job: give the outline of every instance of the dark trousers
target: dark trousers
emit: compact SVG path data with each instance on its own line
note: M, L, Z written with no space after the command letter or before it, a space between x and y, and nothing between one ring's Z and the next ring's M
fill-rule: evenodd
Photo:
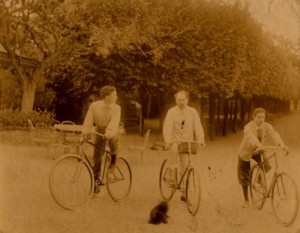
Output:
M244 186L249 186L250 180L250 172L251 168L250 161L246 161L242 160L239 156L238 165L238 179L240 184ZM261 155L259 154L254 154L252 157L252 159L259 163L261 162Z
M97 135L96 136L95 141L95 145L97 145L97 147L94 147L94 163L93 170L96 177L99 177L101 173L101 162L103 154L105 149L106 143L106 139L104 139L101 137ZM115 136L108 140L108 143L111 155L117 155L118 151L119 138L119 134L117 133ZM103 134L105 130L97 130L98 132Z
M239 156L238 163L238 179L240 184L244 186L249 186L250 180L250 174L251 168L250 161L246 161L242 160ZM256 161L258 163L262 162L261 154L254 154L252 157L252 159ZM270 163L268 160L264 160L264 166L265 172L268 172L271 168Z

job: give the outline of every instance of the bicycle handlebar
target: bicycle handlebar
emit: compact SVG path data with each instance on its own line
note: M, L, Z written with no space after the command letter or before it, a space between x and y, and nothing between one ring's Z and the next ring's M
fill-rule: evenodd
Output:
M96 131L92 131L91 133L93 133L103 138L104 139L105 139L105 135L100 133Z
M83 143L88 140L88 139L87 135L90 134L95 134L103 138L104 139L105 139L105 135L97 132L98 131L92 130L94 131L91 131L87 134L85 136L81 136L79 139L79 142L82 143Z
M176 144L185 143L191 144L194 143L198 144L199 148L204 148L205 146L205 144L201 144L199 141L189 140L174 140L176 141L171 141L170 144L171 145L175 144L176 142Z
M261 147L264 149L262 151L256 150L255 152L259 153L260 152L266 152L268 150L275 150L280 149L284 151L285 151L285 155L286 157L289 153L289 150L286 148L278 146L265 146Z

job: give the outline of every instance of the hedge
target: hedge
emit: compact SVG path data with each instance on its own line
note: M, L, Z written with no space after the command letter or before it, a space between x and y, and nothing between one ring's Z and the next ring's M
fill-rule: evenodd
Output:
M0 111L0 130L9 130L7 129L14 130L25 130L29 129L28 126L28 119L30 119L34 125L38 123L44 123L50 126L54 123L55 119L55 114L51 112L38 110L29 112L25 112L25 113L18 110L7 109L3 109L1 110Z

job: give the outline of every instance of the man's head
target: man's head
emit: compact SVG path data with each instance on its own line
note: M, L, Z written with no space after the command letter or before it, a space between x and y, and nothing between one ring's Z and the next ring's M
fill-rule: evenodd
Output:
M265 117L266 113L265 109L261 108L255 108L253 112L253 118L255 122L258 126L261 126L264 121L265 121Z
M187 106L189 100L189 96L188 92L184 91L178 91L175 95L175 99L177 106L181 109L182 109Z
M100 93L101 98L107 103L116 103L118 97L117 96L116 88L112 86L105 86L101 88Z

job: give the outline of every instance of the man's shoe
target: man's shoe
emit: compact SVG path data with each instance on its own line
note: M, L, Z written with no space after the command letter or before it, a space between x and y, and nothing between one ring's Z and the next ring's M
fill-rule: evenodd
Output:
M249 202L247 201L246 200L242 206L242 208L249 208Z
M100 179L99 177L94 177L95 179L95 186L97 184L99 186L103 186L104 184Z
M108 168L108 170L114 170L116 167L116 165L114 164L110 164Z
M96 194L100 193L101 189L100 190L100 186L99 183L98 185L96 181L94 189L94 194Z
M107 182L111 182L117 179L117 178L114 171L115 171L115 167L111 168L108 169L106 174Z
M192 206L191 202L187 200L186 196L181 196L180 200L186 203L187 203L187 205L191 207Z
M270 171L272 168L272 166L268 164L266 164L264 165L265 171L266 173Z

